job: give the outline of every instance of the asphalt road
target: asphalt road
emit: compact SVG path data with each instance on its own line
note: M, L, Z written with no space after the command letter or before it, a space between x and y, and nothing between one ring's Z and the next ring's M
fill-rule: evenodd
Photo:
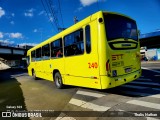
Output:
M65 89L57 89L52 82L40 79L35 81L24 72L12 71L6 71L0 72L0 81L1 79L0 86L1 90L0 91L0 111L9 110L14 110L14 108L6 108L9 106L19 106L21 107L16 109L20 110L24 110L28 111L35 110L41 110L60 111L56 115L60 117L53 117L53 114L43 118L24 118L27 120L31 119L32 120L55 120L53 119L60 120L94 120L92 119L99 120L145 120L160 120L160 63L150 62L143 62L142 65L143 70L142 75L140 78L130 83L114 88L106 90L98 90L78 87L66 86ZM6 118L0 118L1 120ZM17 118L18 120L21 118ZM155 116L158 115L158 117Z

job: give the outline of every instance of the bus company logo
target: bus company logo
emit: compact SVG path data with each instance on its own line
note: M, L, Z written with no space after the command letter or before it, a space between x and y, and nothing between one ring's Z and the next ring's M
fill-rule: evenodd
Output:
M2 112L2 117L11 117L11 112Z
M115 61L113 60L118 60L123 59L123 55L125 54L115 54L117 55L112 55L112 60Z

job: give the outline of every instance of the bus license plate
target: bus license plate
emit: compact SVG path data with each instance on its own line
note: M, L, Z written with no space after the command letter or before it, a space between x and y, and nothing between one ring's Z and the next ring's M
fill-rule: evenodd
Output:
M126 68L125 71L125 73L131 72L133 70L130 68Z

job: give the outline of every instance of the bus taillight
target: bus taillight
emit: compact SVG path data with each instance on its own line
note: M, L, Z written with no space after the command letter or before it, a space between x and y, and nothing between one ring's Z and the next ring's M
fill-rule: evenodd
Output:
M109 59L106 63L106 71L110 71L110 68Z

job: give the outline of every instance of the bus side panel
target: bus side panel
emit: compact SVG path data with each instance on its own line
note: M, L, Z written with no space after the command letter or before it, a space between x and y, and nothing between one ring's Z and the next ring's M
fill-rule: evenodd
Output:
M84 54L86 55L82 55L71 57L69 57L65 59L65 73L66 71L65 80L65 84L70 85L81 86L83 87L96 88L100 89L100 85L98 73L98 69L96 68L91 68L88 63L90 63L90 61L98 62L98 59L94 59L97 58L97 54L92 54L92 58L91 55L88 55ZM95 76L98 79L94 79Z
M56 70L57 72L57 69L60 73L62 78L63 84L64 82L64 58L58 58L50 60L49 67L50 65L49 73L51 73L51 75L49 79L53 81L54 79L53 80L54 76L53 71Z
M32 76L32 68L30 68L34 65L32 65L30 52L27 52L27 54L29 57L29 59L27 60L29 60L27 64L28 64L27 71L28 69L28 75L31 76Z
M36 77L41 78L43 78L44 75L42 69L43 71L43 61L38 61L34 62L35 66L34 64L34 70L36 74Z
M51 67L53 66L50 65L50 61L52 60L43 60L41 63L42 67L40 71L41 71L41 76L40 77L47 80L51 80L52 81L53 80Z
M64 61L63 63L64 59L62 58L58 58L56 59L44 60L39 62L38 65L36 62L36 69L35 69L37 74L36 75L37 77L42 78L46 80L47 80L53 81L54 79L53 80L54 76L53 71L56 70L58 70L60 73L62 77L63 83L64 81L64 76L63 78L64 72Z
M97 54L97 20L95 20L90 23L89 22L91 33L91 52L88 54L84 53L83 55L79 55L70 57L66 57L65 60L65 74L66 72L65 79L65 84L79 86L93 88L101 89L99 73L98 52Z
M32 68L34 64L31 62L28 67L28 75L31 76L32 76Z
M102 23L98 23L99 30L98 33L98 45L99 65L100 72L99 72L101 80L101 88L104 89L110 88L115 86L115 81L114 81L108 77L108 75L110 71L107 71L106 66L107 60L110 64L110 53L108 49L108 46L106 38L105 25L105 24L103 21ZM99 18L103 18L102 13L99 17Z

